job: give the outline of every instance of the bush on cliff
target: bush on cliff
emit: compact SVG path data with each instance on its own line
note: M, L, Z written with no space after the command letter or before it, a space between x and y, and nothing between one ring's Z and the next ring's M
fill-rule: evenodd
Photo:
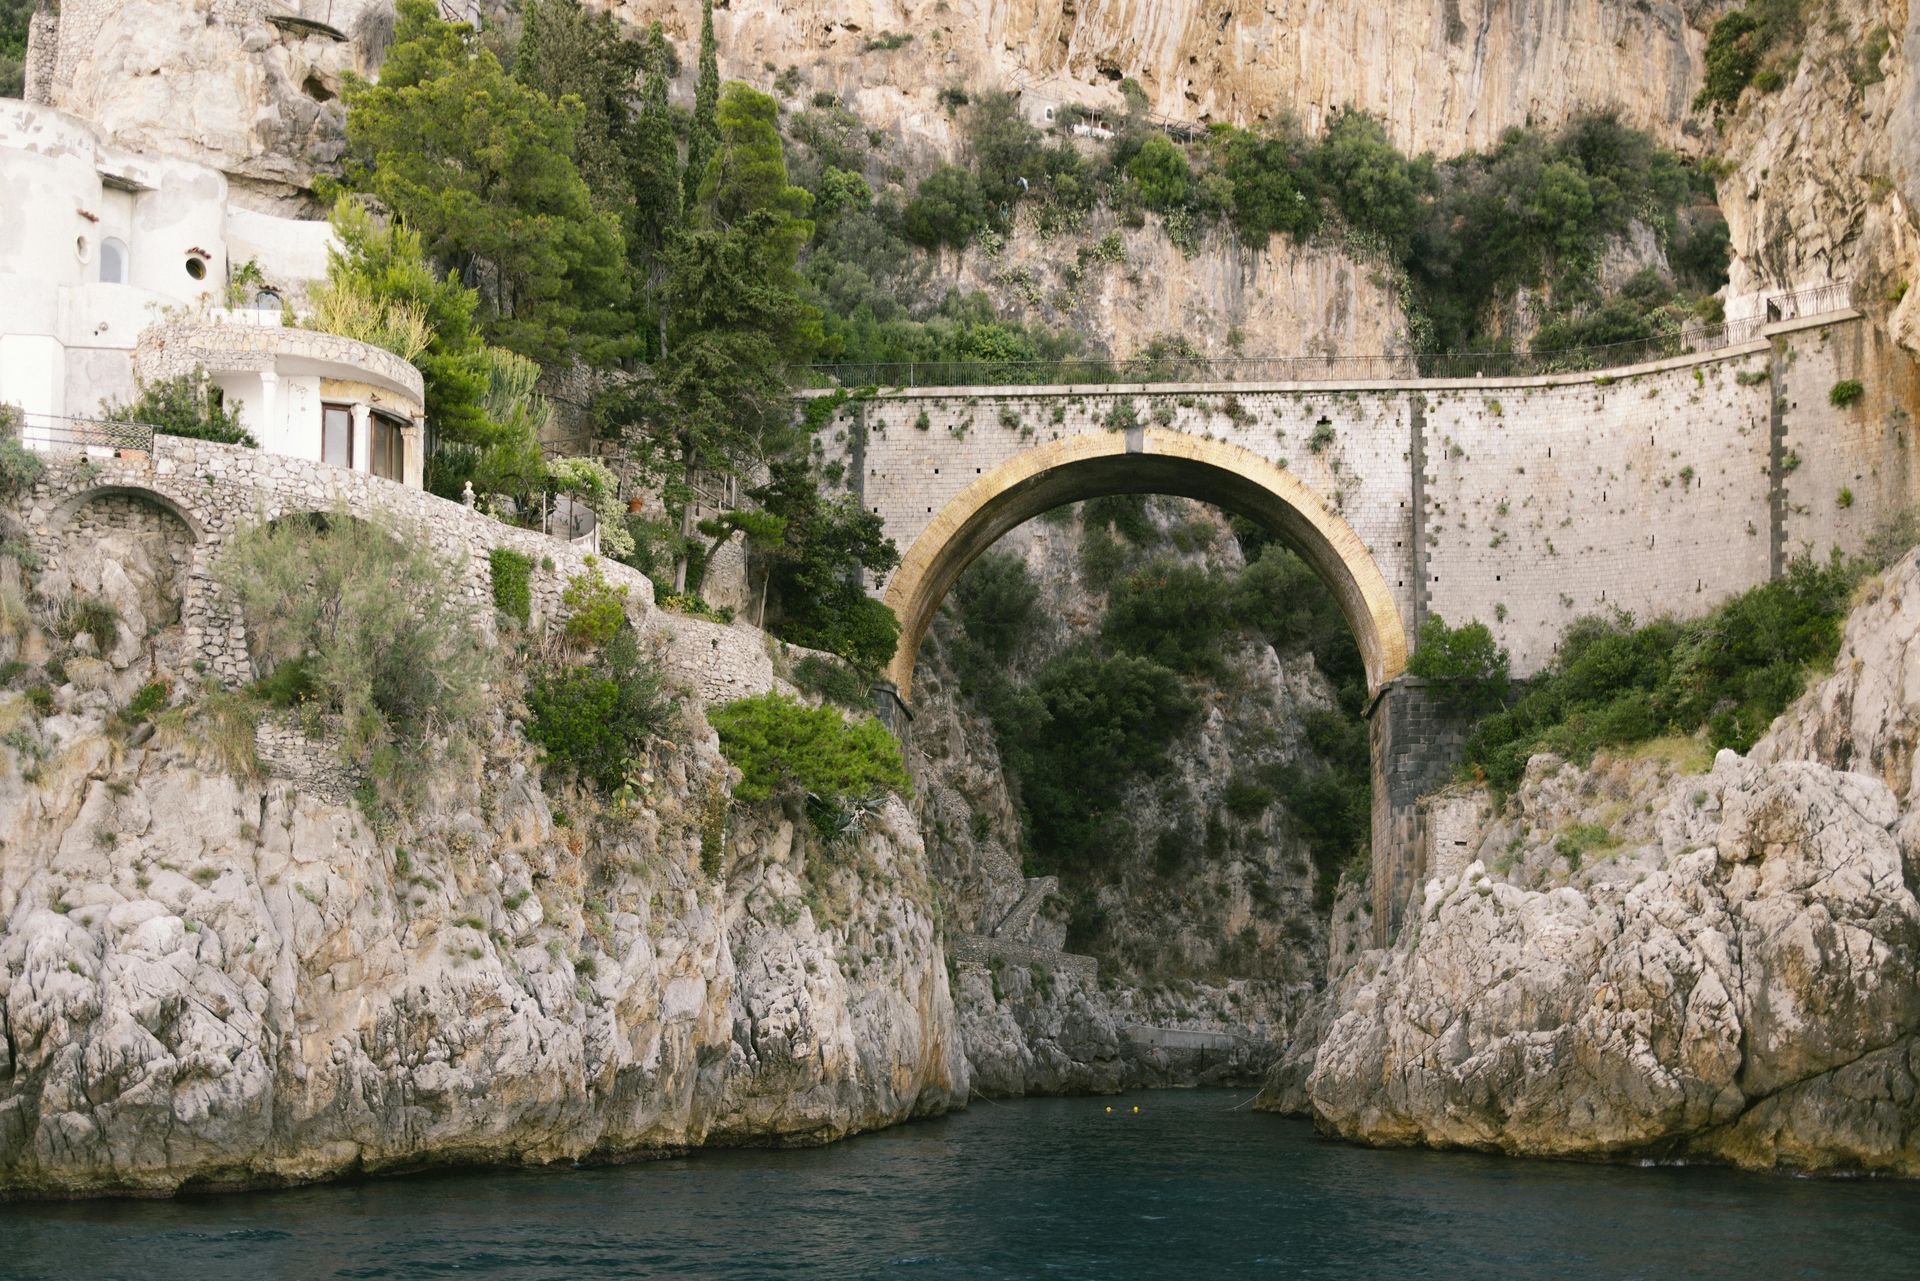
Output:
M642 653L637 632L623 623L590 660L567 663L547 663L536 666L529 679L526 701L532 716L526 735L545 750L548 766L611 792L622 786L649 738L669 728L673 712L664 673Z
M754 805L788 794L816 798L832 806L870 800L887 791L908 795L912 784L903 764L899 744L873 716L848 719L830 707L809 707L790 697L773 692L736 700L709 711L708 718L719 736L723 753L742 773L742 780L734 790L735 799Z
M1691 734L1705 730L1710 747L1746 751L1802 690L1807 672L1835 655L1859 568L1836 560L1824 566L1802 558L1780 579L1742 593L1703 618L1682 622L1664 619L1636 627L1630 615L1582 619L1567 629L1554 666L1534 679L1515 706L1482 719L1468 741L1463 769L1503 794L1517 786L1531 754L1548 750L1582 762L1602 746L1631 744L1666 734Z
M374 766L383 783L402 786L433 755L428 743L444 734L457 746L482 708L486 683L493 677L493 649L481 642L459 588L466 575L458 557L440 552L426 532L337 512L294 514L240 531L230 541L215 570L239 608L256 666L269 670L287 662L299 662L319 710L339 714L344 732L343 751L352 763Z

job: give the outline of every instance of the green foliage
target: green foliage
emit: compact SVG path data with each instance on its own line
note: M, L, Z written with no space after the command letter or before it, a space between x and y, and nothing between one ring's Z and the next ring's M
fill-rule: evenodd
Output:
M669 729L673 714L664 673L641 653L636 632L622 621L591 661L576 663L543 663L536 666L529 679L526 700L531 715L527 736L545 750L547 766L611 792L622 787L650 737Z
M1850 407L1864 396L1864 386L1859 380L1847 379L1836 382L1831 388L1829 394L1829 403L1837 407Z
M1162 133L1149 133L1127 166L1127 173L1142 204L1157 211L1165 212L1186 204L1192 175L1184 152Z
M155 681L144 684L130 701L126 710L127 718L134 721L146 720L167 706L170 692L168 684Z
M18 98L24 95L24 63L31 17L37 6L37 0L0 0L0 98Z
M421 371L425 390L425 411L440 442L486 444L495 434L484 409L488 372L474 320L479 295L453 278L444 278L428 258L419 234L396 221L378 222L362 202L344 195L334 204L331 219L336 244L329 247L326 291L336 291L372 300L401 314L417 315L430 334L424 350L410 358Z
M857 711L869 710L872 702L870 682L867 676L847 664L817 655L810 654L804 657L795 665L792 677L793 684L802 691Z
M467 26L441 21L432 0L400 0L397 31L375 84L350 76L343 97L348 107L345 182L350 189L372 193L409 229L419 234L428 253L481 294L480 325L488 340L545 363L611 360L627 348L625 256L619 221L596 202L574 163L576 136L586 112L576 98L557 105L537 90L513 80Z
M1019 781L1029 843L1036 864L1043 868L1082 864L1097 854L1105 829L1125 811L1128 782L1165 764L1167 745L1196 721L1200 709L1174 672L1147 659L1125 654L1104 656L1082 648L1052 660L1039 671L1032 685L995 712L994 720L1005 758Z
M1349 107L1333 116L1313 160L1330 203L1351 226L1374 235L1392 257L1404 258L1411 250L1416 229L1423 218L1425 203L1435 184L1432 156L1408 159L1388 139L1378 119Z
M0 498L10 499L28 491L44 471L44 462L37 453L25 447L20 440L21 412L12 405L0 403ZM10 548L14 545L9 542L4 545Z
M1205 567L1173 559L1158 559L1123 576L1113 587L1101 633L1102 641L1117 651L1135 654L1183 674L1223 672L1226 641L1236 627L1234 579L1209 572Z
M257 441L242 427L238 414L238 401L231 406L213 395L212 379L202 369L142 386L139 396L129 402L113 403L102 400L99 413L105 420L146 424L158 433L221 443L257 447Z
M530 557L507 548L492 548L488 554L493 598L496 608L525 625L531 620L531 575L533 563Z
M578 644L596 648L607 645L627 622L625 608L627 588L607 580L596 558L588 557L584 572L570 576L561 594L565 616L563 630L568 639Z
M686 205L692 207L704 182L707 166L719 143L718 112L720 85L717 63L717 46L712 17L712 0L702 0L702 26L695 103L688 134L687 158L683 177Z
M986 205L972 170L941 163L918 184L902 215L902 231L910 242L930 251L946 246L957 250L965 247L986 224Z
M342 717L347 758L371 767L389 787L402 787L424 764L441 756L428 745L443 734L457 746L482 708L485 685L494 677L494 652L475 634L458 585L465 581L464 567L419 530L337 512L328 516L294 515L243 530L230 539L215 572L238 606L256 663L270 671L293 660L305 663L317 703Z
M809 707L777 692L730 702L710 711L708 719L718 733L723 753L744 775L734 792L736 799L753 805L787 794L815 797L830 804L868 800L888 790L906 796L912 790L897 741L871 716L848 721L830 707Z
M641 69L643 46L625 36L623 28L610 12L588 12L578 0L528 0L521 12L521 26L513 67L514 77L556 104L571 98L579 104L574 133L574 157L577 170L601 207L621 211L634 203L635 193L631 179L630 96Z
M1497 645L1488 627L1477 620L1450 628L1438 614L1431 614L1421 623L1414 652L1407 662L1410 674L1443 686L1446 697L1471 706L1494 707L1503 702L1510 680L1508 651Z
M1739 595L1703 618L1684 622L1662 619L1636 628L1629 616L1583 619L1570 627L1561 642L1555 666L1535 679L1514 706L1479 721L1468 743L1465 768L1504 793L1517 785L1530 755L1549 750L1582 761L1600 747L1705 730L1710 747L1745 751L1800 691L1808 669L1832 660L1859 568L1835 563L1822 567L1804 559L1795 562L1784 577Z
M305 657L292 657L277 663L269 673L255 681L249 690L253 695L270 706L281 709L291 709L313 701L318 693L311 665Z
M893 656L900 631L890 608L866 595L859 581L862 574L886 574L898 564L899 556L891 541L884 537L880 519L846 495L826 496L805 461L783 460L772 463L768 482L750 493L769 516L784 522L783 541L767 553L769 591L778 608L769 618L769 629L789 642L836 653L865 672L883 667Z
M965 636L993 663L1003 665L1015 659L1040 622L1038 585L1028 570L1025 560L1017 554L990 551L977 558L956 581L951 598L964 626Z
M1800 0L1752 0L1744 8L1726 13L1715 20L1707 41L1705 82L1694 102L1695 109L1711 106L1733 107L1748 84L1753 82L1767 54L1777 46L1797 39L1800 25Z

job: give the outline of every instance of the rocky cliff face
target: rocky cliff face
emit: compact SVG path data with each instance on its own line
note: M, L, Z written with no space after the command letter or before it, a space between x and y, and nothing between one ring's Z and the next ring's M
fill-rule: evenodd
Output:
M1920 298L1906 284L1920 279L1920 125L1920 11L1905 0L1849 0L1808 14L1798 56L1776 92L1751 88L1721 122L1710 150L1730 170L1718 183L1720 205L1728 221L1735 253L1728 296L1852 281L1859 305L1888 314L1891 332L1907 353L1920 353Z
M753 77L764 67L799 66L811 89L843 95L875 123L951 144L935 97L942 87L1023 89L1035 103L1121 109L1120 80L1131 77L1145 91L1152 112L1182 122L1256 124L1286 111L1312 127L1349 102L1381 116L1403 147L1446 154L1492 144L1509 126L1557 121L1579 107L1617 103L1630 121L1677 141L1704 40L1696 4L1569 0L1439 0L1387 7L1292 0L1257 7L1207 0L1065 6L1020 0L862 0L829 6L804 0L736 0L715 13L724 76ZM610 0L605 4L637 24L658 20L678 42L698 38L699 8L673 0Z
M343 72L370 73L392 34L392 0L320 0L271 4L261 0L68 0L61 7L44 101L91 121L112 141L129 149L187 156L227 171L235 181L236 197L271 209L283 202L304 206L300 193L341 156L344 110L339 101Z
M75 1194L307 1180L356 1171L467 1162L615 1159L706 1144L818 1142L965 1102L967 1080L921 843L910 813L896 800L861 833L828 846L790 816L730 806L730 773L694 702L677 742L657 744L640 796L616 806L545 788L503 706L493 710L482 759L449 773L406 822L368 822L331 747L296 726L159 716L157 730L122 711L143 682L192 677L169 666L167 606L137 548L108 556L118 578L93 586L84 566L46 574L29 599L14 561L0 557L0 602L58 609L48 594L98 589L159 635L98 656L85 632L70 646L1 609L0 650L20 663L60 662L51 704L0 691L0 1194Z
M1461 870L1431 879L1393 948L1364 954L1338 980L1318 1023L1269 1082L1271 1104L1309 1111L1328 1132L1373 1143L1423 1143L1555 1156L1651 1155L1722 1160L1749 1167L1920 1173L1920 871L1912 793L1916 717L1907 672L1920 637L1920 552L1887 573L1855 610L1833 675L1808 692L1746 759L1725 751L1702 773L1685 746L1575 768L1553 757L1537 757L1502 816L1483 824Z

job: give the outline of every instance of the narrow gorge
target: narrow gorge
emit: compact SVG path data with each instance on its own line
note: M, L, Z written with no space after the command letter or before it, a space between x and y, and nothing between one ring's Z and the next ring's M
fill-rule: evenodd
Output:
M1356 1275L1750 1276L1760 1256L1823 1278L1897 1276L1920 1236L1920 449L1920 12L1903 0L1438 0L1410 6L746 0L0 0L0 1223L0 1275L121 1275L189 1239L157 1275L425 1274L1143 1276L1295 1266Z

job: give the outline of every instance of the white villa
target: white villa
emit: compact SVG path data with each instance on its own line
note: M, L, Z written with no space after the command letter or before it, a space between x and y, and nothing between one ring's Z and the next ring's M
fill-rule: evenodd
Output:
M419 371L397 355L356 340L286 325L282 303L325 274L329 224L258 213L230 202L228 178L217 169L185 160L130 152L109 145L88 122L48 106L0 98L0 401L25 411L24 441L30 445L77 444L95 439L102 400L131 401L141 384L202 368L263 450L358 470L419 487L424 473L423 387ZM257 278L268 283L247 286L237 298L230 282Z

